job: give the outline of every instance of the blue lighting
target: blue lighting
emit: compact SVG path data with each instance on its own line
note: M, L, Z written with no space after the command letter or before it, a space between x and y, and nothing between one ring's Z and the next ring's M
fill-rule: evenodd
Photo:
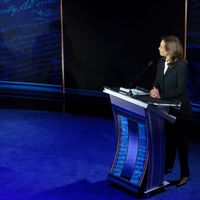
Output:
M126 155L128 147L128 121L126 117L119 115L118 116L118 120L120 131L120 136L119 140L120 140L118 148L118 153L115 165L113 170L113 174L116 176L120 176L123 169L124 163L126 159Z

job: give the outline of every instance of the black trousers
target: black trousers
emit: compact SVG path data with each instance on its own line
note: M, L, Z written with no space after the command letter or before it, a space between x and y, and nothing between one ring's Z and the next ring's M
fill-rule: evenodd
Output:
M188 128L187 125L188 124L187 120L183 119L177 119L174 125L166 121L165 123L166 139L166 171L167 169L171 169L173 168L176 156L176 151L178 154L180 166L180 176L182 177L189 176L190 172L189 173L188 156L188 152L187 133Z

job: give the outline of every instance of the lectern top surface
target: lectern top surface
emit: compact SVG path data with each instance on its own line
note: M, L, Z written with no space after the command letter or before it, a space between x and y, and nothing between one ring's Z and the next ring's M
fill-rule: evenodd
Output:
M137 96L133 96L133 98L140 100L149 104L158 105L162 106L175 107L180 108L181 104L181 103L177 101L172 99L173 100L163 100L155 98L153 98L148 95L135 95Z
M121 93L115 90L108 88L104 88L103 92L115 97L116 97L122 100L135 104L144 108L147 108L148 107L148 103L144 102L140 100L138 100L134 98L133 98L130 96L124 93Z

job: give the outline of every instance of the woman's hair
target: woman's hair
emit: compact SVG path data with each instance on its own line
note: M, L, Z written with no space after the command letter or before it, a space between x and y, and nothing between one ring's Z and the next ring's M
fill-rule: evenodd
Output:
M168 53L170 58L169 61L169 63L173 65L174 64L178 61L184 59L183 54L183 47L181 43L181 42L178 37L171 35L170 36L166 36L161 38L165 43L165 49Z

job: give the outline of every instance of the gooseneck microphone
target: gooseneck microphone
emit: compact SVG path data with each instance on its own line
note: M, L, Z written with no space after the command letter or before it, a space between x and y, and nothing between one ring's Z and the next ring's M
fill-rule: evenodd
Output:
M149 61L146 67L130 82L132 83L129 83L129 87L132 87L135 82L142 76L140 75L144 75L143 74L153 63L153 61Z

